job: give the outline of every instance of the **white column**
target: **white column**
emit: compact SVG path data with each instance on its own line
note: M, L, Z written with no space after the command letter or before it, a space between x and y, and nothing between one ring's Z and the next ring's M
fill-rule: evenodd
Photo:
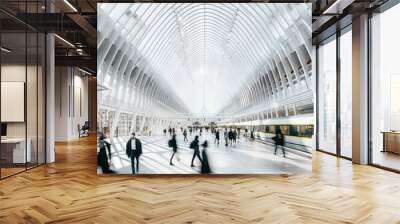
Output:
M136 116L138 115L134 114L131 122L131 127L129 131L129 135L134 132L136 123Z
M117 128L120 114L120 109L117 109L116 114L114 118L114 119L110 132L110 138L112 142L115 134L116 128Z
M46 34L46 62L47 60L46 69L46 163L50 163L55 162L55 146L54 142L55 132L55 53L55 49L54 34Z
M143 134L143 130L146 120L146 116L143 116L143 119L141 123L139 131L141 133L139 134Z

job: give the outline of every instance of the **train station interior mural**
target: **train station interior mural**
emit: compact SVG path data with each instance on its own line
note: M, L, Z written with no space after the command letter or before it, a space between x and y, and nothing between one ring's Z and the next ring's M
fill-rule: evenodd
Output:
M312 75L313 51L311 40L311 4L301 3L291 4L281 3L102 3L97 5L97 54L98 110L97 114L98 144L98 173L137 174L298 174L311 172L311 160L314 137L315 80ZM331 101L328 93L325 104L320 104L324 118L329 122ZM329 90L330 71L323 76ZM328 54L322 59L327 61L333 56ZM330 126L325 126L326 132L330 137ZM330 139L320 139L328 145Z

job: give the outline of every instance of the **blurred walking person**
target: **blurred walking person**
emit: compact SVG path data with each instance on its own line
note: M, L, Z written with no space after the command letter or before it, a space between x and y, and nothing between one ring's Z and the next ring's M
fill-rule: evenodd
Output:
M224 136L225 142L225 146L228 147L228 132L226 128L225 127Z
M228 133L228 137L230 145L232 146L233 140L233 136L234 134L231 128Z
M191 163L191 167L194 167L194 161L196 157L200 160L201 163L202 161L202 159L200 155L199 142L199 136L196 135L194 140L191 142L190 147L190 148L194 150L194 151Z
M217 144L215 145L219 146L220 134L218 129L216 129L215 132L215 139L214 144Z
M276 155L276 154L278 147L281 148L281 149L283 153L283 157L285 158L285 154L284 141L284 135L282 133L280 128L278 127L276 131L276 133L275 137L273 137L274 142L275 140L275 146L274 155Z
M188 130L184 129L183 134L184 138L184 142L187 142L188 140L187 135L187 131Z
M250 133L250 138L251 140L255 140L254 131L253 129Z
M173 152L170 159L170 165L173 166L175 165L172 162L174 155L178 152L178 148L176 139L176 135L174 134L173 133L172 140L171 138L168 142L168 146L172 148ZM177 154L177 158L178 162L180 160L178 155Z
M207 153L208 142L206 139L206 142L205 140L201 146L203 147L202 153L202 157L201 172L203 174L207 174L211 173L211 170L209 164Z
M109 149L109 142L108 144L105 140L105 136L102 134L100 134L99 141L99 152L97 157L98 161L98 167L99 165L101 169L103 174L111 173L115 173L110 169L110 166L108 160L106 149L108 147ZM110 156L110 161L111 159L111 154Z

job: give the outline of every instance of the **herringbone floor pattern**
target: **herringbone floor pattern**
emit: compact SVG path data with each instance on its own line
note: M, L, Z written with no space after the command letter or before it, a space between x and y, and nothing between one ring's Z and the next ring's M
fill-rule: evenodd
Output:
M203 177L199 176L144 176L136 177L120 175L116 176L96 176L96 160L95 137L65 144L57 144L57 163L40 167L10 178L0 181L0 223L153 223L273 223L400 223L400 175L371 167L353 165L348 161L320 153L315 153L313 160L313 175L295 176L248 176L244 175Z

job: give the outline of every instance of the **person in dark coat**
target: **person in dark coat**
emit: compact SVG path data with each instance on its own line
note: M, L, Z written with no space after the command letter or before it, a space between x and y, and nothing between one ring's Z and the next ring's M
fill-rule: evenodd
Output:
M255 139L254 132L254 131L253 129L250 133L250 139L253 140Z
M106 142L105 139L104 135L101 134L99 138L99 144L98 163L98 167L99 165L102 170L102 173L105 174L109 173L113 173L113 172L110 168L107 155L106 148L108 147L107 144L110 144Z
M169 140L168 145L170 147L173 149L173 153L170 159L170 165L173 166L175 165L172 162L174 156L177 152L178 148L176 139L176 135L174 134L173 133L172 139ZM179 162L179 157L178 160Z
M105 136L102 132L101 134L100 132L99 143L101 142L104 143L108 152L108 157L110 161L112 159L111 148L111 144L105 140L106 138L106 134ZM100 140L101 139L103 140Z
M235 129L233 132L232 138L233 136L233 142L236 143L237 133L237 132Z
M135 137L135 133L132 133L132 137L128 140L126 147L126 153L127 155L131 160L132 174L135 174L137 172L139 172L139 157L141 156L142 152L142 144L140 140ZM136 172L135 171L135 158L136 160Z
M184 138L184 142L187 142L188 140L187 135L187 131L188 130L184 129L183 134Z
M207 153L208 141L204 141L204 142L201 146L203 147L202 154L202 160L201 173L203 174L207 174L211 173L211 170L209 164Z
M201 163L202 161L202 159L200 155L199 142L199 136L196 135L194 140L192 142L191 141L190 148L194 150L194 152L191 163L191 167L194 167L194 162L196 156L200 161Z
M228 133L229 142L232 147L233 140L233 136L234 134L231 128Z
M163 131L165 137L166 135L167 130L165 129Z
M225 144L226 148L228 145L228 139L229 135L228 137L228 132L226 128L225 129L224 134Z
M214 145L215 143L218 147L219 145L220 135L219 130L215 130L215 138Z
M282 133L280 128L278 127L276 131L276 133L275 137L273 137L274 142L275 140L275 146L274 155L276 155L277 150L280 145L280 147L283 153L283 157L285 158L285 149L283 145L284 145L284 135Z

